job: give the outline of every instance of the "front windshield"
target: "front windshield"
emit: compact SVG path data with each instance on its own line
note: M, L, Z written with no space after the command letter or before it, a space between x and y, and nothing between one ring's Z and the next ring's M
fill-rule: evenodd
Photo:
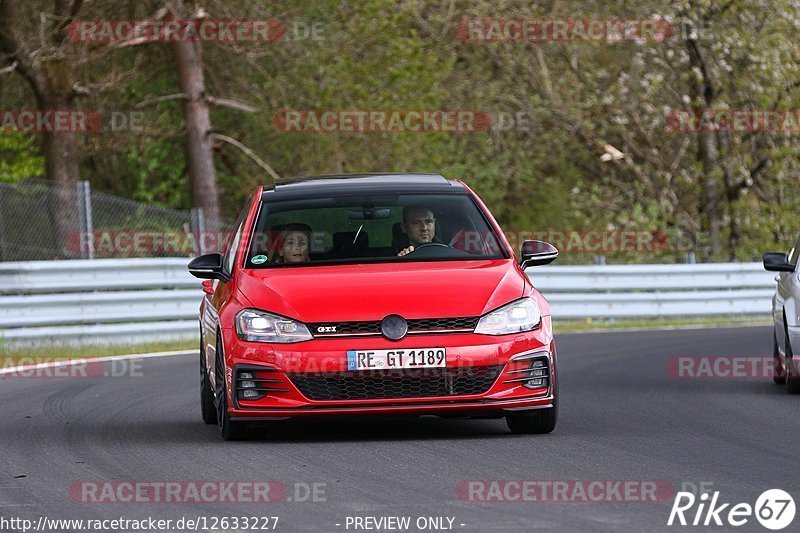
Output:
M247 257L247 268L302 266L318 264L493 259L508 257L500 245L497 236L478 207L470 196L461 194L396 194L387 196L360 195L263 202L257 218Z

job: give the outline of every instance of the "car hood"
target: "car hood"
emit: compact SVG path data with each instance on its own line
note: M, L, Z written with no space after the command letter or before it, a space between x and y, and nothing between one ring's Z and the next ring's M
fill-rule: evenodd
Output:
M394 263L278 268L241 270L236 283L253 307L306 322L345 321L365 321L380 320L390 314L398 314L406 318L429 318L479 316L523 295L526 280L512 260L482 260L478 261Z

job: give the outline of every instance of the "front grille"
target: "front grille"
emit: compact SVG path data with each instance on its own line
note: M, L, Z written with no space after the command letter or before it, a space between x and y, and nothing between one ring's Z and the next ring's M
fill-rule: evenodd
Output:
M370 335L381 335L381 321L357 321L355 322L331 322L309 323L309 329L315 337ZM480 317L459 317L455 318L442 318L408 319L408 333L442 332L471 331L477 326Z
M502 364L493 366L448 368L433 368L413 370L396 370L345 372L309 374L289 374L290 379L303 395L312 400L350 400L440 397L470 395L486 393L494 383L502 369Z
M477 325L479 317L463 317L461 318L425 319L408 320L409 332L421 331L440 330L474 330Z

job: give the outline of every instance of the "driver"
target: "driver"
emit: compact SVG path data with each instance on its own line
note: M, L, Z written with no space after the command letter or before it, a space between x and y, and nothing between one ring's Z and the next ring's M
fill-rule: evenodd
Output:
M403 210L403 220L401 227L403 233L407 235L410 245L399 252L397 256L404 256L414 251L416 247L434 242L436 227L436 220L431 209L427 207L406 206Z

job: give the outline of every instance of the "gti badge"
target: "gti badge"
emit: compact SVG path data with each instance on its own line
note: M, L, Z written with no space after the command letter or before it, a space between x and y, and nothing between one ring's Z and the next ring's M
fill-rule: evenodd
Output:
M317 332L320 333L335 333L336 331L336 326L321 326L317 328Z

